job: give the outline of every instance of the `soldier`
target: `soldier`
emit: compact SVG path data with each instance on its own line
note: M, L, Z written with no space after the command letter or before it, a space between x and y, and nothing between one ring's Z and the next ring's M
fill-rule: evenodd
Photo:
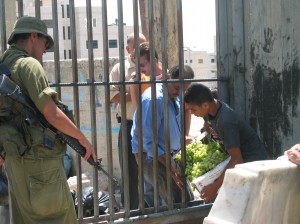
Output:
M0 110L0 137L1 149L5 153L5 158L2 158L1 163L5 162L5 166L8 178L9 184L10 207L12 223L73 223L77 223L77 219L75 209L64 171L63 162L63 157L66 151L66 145L59 140L55 138L52 149L46 148L43 141L44 135L42 127L37 123L29 126L25 124L25 120L29 115L29 110L25 107L9 98L5 96L3 104ZM16 22L8 41L9 46L0 61L9 68L11 74L11 78L21 89L23 93L29 97L48 122L59 131L68 135L78 140L82 146L86 149L85 159L86 161L91 155L95 162L96 156L93 147L80 130L74 124L56 105L58 101L56 92L50 88L43 68L40 62L44 53L54 45L53 39L47 32L46 24L42 21L33 17L21 17Z

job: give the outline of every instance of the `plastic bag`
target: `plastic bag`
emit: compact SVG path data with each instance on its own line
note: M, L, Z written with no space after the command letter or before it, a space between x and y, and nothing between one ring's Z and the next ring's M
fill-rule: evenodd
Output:
M82 196L83 212L83 216L86 217L93 216L94 214L94 206L93 202L94 198L93 191L93 187L87 187L82 190ZM110 200L108 192L102 191L98 191L98 195L99 215L101 215L109 213L109 200ZM78 205L77 194L75 191L71 191L73 199L75 205L76 213L78 210ZM114 208L115 212L119 212L119 208L120 207L116 206Z
M219 164L214 168L206 173L195 179L191 182L197 187L197 189L200 193L205 185L206 186L214 182L222 173L229 162L231 158L230 155L228 158Z

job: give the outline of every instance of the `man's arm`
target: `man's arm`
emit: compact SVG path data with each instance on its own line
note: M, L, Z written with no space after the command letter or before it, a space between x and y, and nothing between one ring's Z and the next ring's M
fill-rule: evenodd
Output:
M47 102L43 109L41 111L47 121L54 127L58 130L65 134L77 139L82 146L86 148L86 153L84 159L87 160L91 154L95 162L96 161L96 157L95 152L91 144L90 143L83 134L73 122L58 108L52 99L51 97Z
M191 123L191 110L189 109L185 109L185 137L186 143L187 145L191 143L193 141L193 137L189 136L190 129Z
M121 101L121 93L119 92L109 101L112 103L120 103ZM131 101L131 94L126 92L125 94L125 98L126 102Z
M244 163L243 162L243 160L240 148L236 147L237 148L232 148L228 150L227 151L231 157L231 159L228 164L225 168L222 174L217 178L215 182L209 185L205 186L201 192L201 196L204 200L206 203L211 202L216 198L217 194L218 191L222 184L224 179L225 171L230 168L234 168L236 164Z
M111 85L110 88L110 96L111 94L110 102L113 103L119 103L121 102L121 98L120 87L119 85ZM119 67L120 65L118 62L112 69L110 73L110 77L109 80L115 82L121 81L120 80L120 71ZM125 98L126 102L129 101L131 101L131 98L130 93L125 92Z

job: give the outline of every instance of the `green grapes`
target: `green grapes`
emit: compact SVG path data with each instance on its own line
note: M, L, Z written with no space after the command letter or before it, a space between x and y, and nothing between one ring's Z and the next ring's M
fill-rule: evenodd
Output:
M212 142L212 141L207 144L201 143L203 142L199 141L190 144L186 146L186 166L185 173L188 179L191 181L196 178L204 174L212 169L227 158L228 158L228 154L222 152L221 149L220 144L216 142ZM175 157L175 161L179 164L181 164L181 156L182 155L178 154Z

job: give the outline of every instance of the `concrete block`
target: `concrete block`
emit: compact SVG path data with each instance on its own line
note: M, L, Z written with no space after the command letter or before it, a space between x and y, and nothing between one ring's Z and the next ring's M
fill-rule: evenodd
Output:
M267 224L300 223L300 218L298 211L300 204L300 169L294 164L288 161L271 160L259 161L241 164L232 169L227 170L225 176L223 184L208 216L204 220L204 224L243 224L262 223Z

